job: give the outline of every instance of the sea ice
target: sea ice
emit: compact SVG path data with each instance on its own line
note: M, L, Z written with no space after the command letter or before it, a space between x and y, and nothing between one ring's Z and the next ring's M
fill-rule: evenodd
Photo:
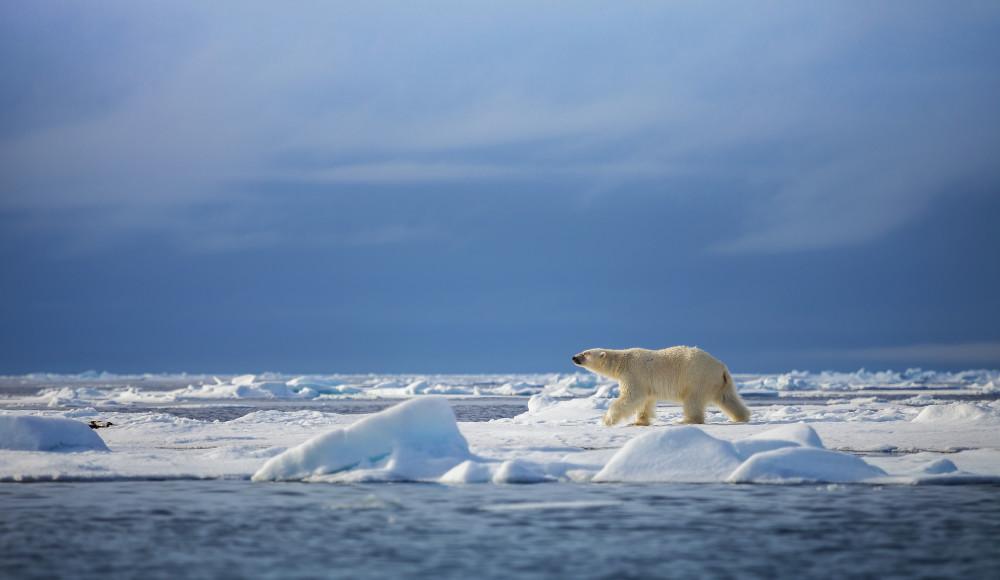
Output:
M515 484L536 483L559 480L558 476L547 473L547 469L553 469L558 472L564 472L559 468L563 465L559 463L543 465L520 459L513 459L500 462L485 460L467 460L456 466L439 478L439 483L456 484L491 483L498 484Z
M339 428L311 439L267 461L251 478L255 481L300 480L333 475L352 470L364 471L356 476L366 479L404 480L436 479L459 463L471 458L467 442L458 429L454 414L446 399L426 397L412 399L380 412L368 416L345 428Z
M804 423L790 423L732 442L739 455L745 459L757 453L785 447L800 446L823 448L823 443L815 430Z
M532 396L528 402L528 412L519 416L515 420L531 422L551 422L555 423L588 420L599 424L599 418L610 405L612 399L596 396L568 399L559 399L543 393Z
M474 483L545 480L587 482L599 475L649 481L724 481L739 473L740 481L783 482L862 479L878 483L962 483L1000 480L1000 401L947 402L967 395L979 399L1000 383L1000 371L935 372L910 370L900 372L812 373L798 371L776 375L735 375L743 392L771 392L769 400L747 397L754 413L751 423L733 424L711 407L705 425L694 427L672 425L682 414L679 406L663 402L652 427L602 427L599 419L617 392L617 384L589 374L475 375L282 375L271 373L214 377L207 375L33 375L0 379L0 414L76 420L87 435L102 438L115 453L58 453L0 448L0 481L172 478L304 478L311 481L408 480ZM406 422L380 415L355 415L356 405L330 403L331 399L411 398L418 401L437 391L461 397L519 394L533 397L496 402L500 407L528 403L528 411L516 417L457 424L439 402L436 411L419 410ZM231 421L211 410L230 406L233 400L256 410ZM93 432L82 425L92 419L110 421L115 427ZM444 442L440 453L423 448L430 439ZM832 473L817 471L819 462L840 466ZM205 408L191 419L179 408ZM410 415L410 401L391 413ZM632 452L647 445L654 454ZM884 478L868 466L889 473Z
M591 481L598 482L704 482L723 481L740 463L741 459L732 443L712 437L699 428L692 426L683 426L660 431L652 432L636 437L624 445Z
M750 457L726 479L732 483L804 483L808 482L843 483L854 483L886 476L886 472L867 463L859 457L850 454L809 447L785 447L755 454Z
M922 468L922 472L929 474L943 474L958 472L957 466L950 460L942 458L933 461Z
M17 415L0 415L0 448L21 451L109 451L108 447L97 433L84 423L70 419Z
M491 481L493 474L493 467L491 464L470 460L466 460L454 467L439 478L439 483L458 484L485 483Z
M812 428L803 424L789 424L732 442L715 438L698 427L684 426L642 435L626 443L592 480L596 482L748 482L771 483L826 482L835 483L856 482L886 475L882 470L853 455L823 449L821 440Z
M954 423L966 425L971 424L1000 424L1000 404L995 401L991 403L980 404L960 402L927 406L912 420L916 423Z
M536 483L546 481L548 478L541 467L533 463L518 459L504 461L496 470L492 478L492 483L509 483L513 484Z
M549 399L612 398L618 395L618 382L589 373L512 375L289 375L273 373L224 377L181 374L154 375L150 374L132 375L89 372L76 375L41 373L17 376L0 376L0 385L16 385L18 390L37 385L37 394L0 397L0 404L48 404L53 407L123 404L147 404L234 399L261 400L283 399L396 398L442 394L461 397L543 395ZM823 393L859 393L906 389L931 396L935 393L991 394L1000 390L1000 370L971 370L950 373L909 369L903 372L862 370L847 373L794 371L777 374L734 374L738 391L751 395L776 395L813 396ZM176 385L183 388L163 389L165 385ZM883 420L899 419L888 414Z

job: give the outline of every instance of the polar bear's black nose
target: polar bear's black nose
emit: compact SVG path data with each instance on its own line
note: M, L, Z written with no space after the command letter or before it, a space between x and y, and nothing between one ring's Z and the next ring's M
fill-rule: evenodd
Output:
M579 355L575 355L572 357L572 361L576 364L581 364L583 359L582 355L577 354Z

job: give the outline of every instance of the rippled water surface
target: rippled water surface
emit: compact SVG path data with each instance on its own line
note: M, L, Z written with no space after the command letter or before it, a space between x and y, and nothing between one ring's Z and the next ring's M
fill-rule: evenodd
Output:
M282 401L254 401L253 405L224 405L220 404L189 406L133 406L129 408L114 410L140 413L153 411L168 413L176 416L205 421L229 421L243 416L251 412L270 409L288 412L292 411L307 410L338 414L365 414L376 413L399 403L401 399L365 400L344 399L340 400L307 403ZM477 422L515 416L527 411L527 398L509 397L481 397L477 398L458 398L449 400L459 422Z
M138 481L95 483L0 484L0 578L100 577L185 578L193 577L354 578L441 577L453 578L846 577L994 577L1000 564L1000 486L922 487L823 486L631 485L442 486L427 484L360 485L254 484L243 481Z

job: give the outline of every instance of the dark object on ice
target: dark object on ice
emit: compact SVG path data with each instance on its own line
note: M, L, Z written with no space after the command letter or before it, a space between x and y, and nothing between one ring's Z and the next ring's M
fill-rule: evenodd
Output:
M115 425L109 421L91 420L88 425L92 429L97 429L110 427Z

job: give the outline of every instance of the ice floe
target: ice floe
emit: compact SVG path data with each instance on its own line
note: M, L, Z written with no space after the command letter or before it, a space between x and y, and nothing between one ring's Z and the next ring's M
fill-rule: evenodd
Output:
M495 466L484 462L470 460L466 460L455 466L439 478L440 483L460 484L481 483L485 483L491 481L495 470Z
M725 479L732 483L857 483L875 479L887 475L885 471L867 463L858 456L819 448L791 446L758 453L751 456Z
M767 430L733 442L733 444L738 455L745 458L757 453L793 446L801 446L819 448L824 448L823 444L819 436L814 429L802 423L791 423Z
M678 482L787 483L820 482L838 483L859 482L887 475L883 470L868 464L857 456L824 449L818 436L812 428L802 424L783 426L732 442L713 437L698 427L686 426L645 434L628 442L592 480L596 482Z
M692 426L681 426L671 429L648 433L634 438L612 457L606 466L594 476L593 481L598 482L711 482L724 481L729 474L740 465L740 458L733 443L712 437L699 428Z
M546 474L543 467L531 462L517 459L502 462L495 471L492 478L492 483L509 483L513 484L536 483L542 482L550 479Z
M953 473L959 470L957 466L951 461L947 459L937 459L923 466L922 471L923 473L932 474L940 474Z
M439 398L416 398L364 418L354 424L319 435L268 460L251 478L255 481L297 480L402 480L411 481L438 478L457 464L470 458L469 446L458 428L453 411L446 400Z
M86 424L72 419L18 415L0 415L0 449L23 451L57 452L74 451L108 451L107 446L98 434Z

